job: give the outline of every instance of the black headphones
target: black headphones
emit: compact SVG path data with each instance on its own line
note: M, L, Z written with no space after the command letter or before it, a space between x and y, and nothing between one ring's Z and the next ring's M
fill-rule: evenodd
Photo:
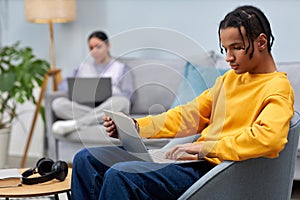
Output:
M29 185L41 183L56 179L60 181L64 181L68 173L68 167L67 163L63 161L59 161L55 162L52 160L48 158L42 158L37 162L35 167L27 170L22 173L22 183L25 184ZM28 177L30 176L37 173L41 175L42 176L30 178Z

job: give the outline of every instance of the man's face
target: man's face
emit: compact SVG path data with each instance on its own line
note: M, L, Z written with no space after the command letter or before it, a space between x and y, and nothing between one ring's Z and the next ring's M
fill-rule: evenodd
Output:
M246 52L246 48L250 45L246 35L246 32L244 28L245 27L241 27L241 31L243 36L243 39L239 32L238 28L230 27L229 28L221 29L220 32L220 37L222 46L224 49L226 53L226 62L228 62L231 67L237 74L241 74L246 72L255 73L256 68L255 59L256 61L255 55L255 51L252 58L251 60L249 55L251 51L252 53L253 46L250 46L250 47L247 53Z

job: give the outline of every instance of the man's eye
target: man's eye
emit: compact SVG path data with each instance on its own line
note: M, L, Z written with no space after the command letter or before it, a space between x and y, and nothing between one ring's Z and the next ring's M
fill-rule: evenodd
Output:
M238 46L234 47L235 50L244 50L244 47Z

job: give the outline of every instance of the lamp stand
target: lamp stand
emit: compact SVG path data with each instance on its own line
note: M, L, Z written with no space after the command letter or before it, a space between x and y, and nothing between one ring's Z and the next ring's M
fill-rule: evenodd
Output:
M50 62L51 70L52 68L55 72L55 53L54 38L53 23L51 20L49 23L49 27L50 43ZM53 76L53 90L56 91L58 90L58 84L61 80L60 74L55 74L55 76ZM59 76L56 76L57 75Z
M41 105L44 94L47 88L47 87L49 76L53 78L53 90L57 92L58 86L58 84L61 80L61 70L55 68L55 60L54 43L53 24L52 20L49 23L50 43L50 65L51 67L45 75L43 81L38 101L36 107L34 115L29 134L24 152L21 164L21 168L24 168L26 163L27 156L34 130L36 122Z

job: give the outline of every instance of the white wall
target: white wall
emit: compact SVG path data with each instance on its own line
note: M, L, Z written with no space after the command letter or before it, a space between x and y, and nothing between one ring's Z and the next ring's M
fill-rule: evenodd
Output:
M124 46L132 43L135 47L140 45L140 38L134 39L130 33L127 42L114 43L118 37L135 31L144 27L154 27L178 34L186 37L194 41L200 46L206 50L210 50L219 51L217 34L218 24L225 14L239 5L250 4L258 6L265 12L271 23L275 40L273 50L273 54L276 61L299 61L299 49L300 43L299 39L300 31L300 1L296 0L267 0L245 1L229 0L225 1L221 0L108 0L77 0L77 21L66 24L55 24L54 27L56 47L56 62L58 67L62 68L64 75L68 74L73 68L87 56L87 51L86 38L91 31L99 29L105 31L110 35L112 42L112 55L117 56L123 53L125 49L132 50L128 46ZM1 20L0 45L10 44L18 40L24 45L30 45L39 57L49 60L49 41L48 26L45 24L33 24L25 21L24 12L24 1L20 0L0 0L0 12ZM22 154L24 142L26 139L26 134L13 133L18 135L11 146L10 151L11 154ZM40 156L42 151L41 133L39 137L34 138L29 154ZM173 45L180 49L184 44L184 41L173 40ZM153 35L151 39L163 40L159 36ZM149 38L142 36L134 35L134 36L143 38L145 43ZM39 132L43 130L41 126Z

